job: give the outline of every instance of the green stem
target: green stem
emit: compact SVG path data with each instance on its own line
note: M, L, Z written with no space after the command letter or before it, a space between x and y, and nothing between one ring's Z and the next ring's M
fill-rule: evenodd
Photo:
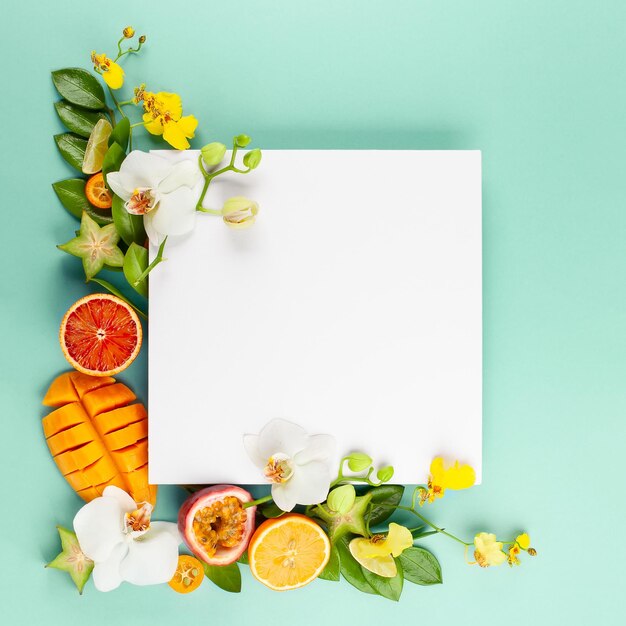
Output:
M139 126L146 126L144 125L148 122L141 121L143 122L138 122L130 125L131 130L132 129Z
M243 506L244 509L271 501L272 501L272 497L271 494L253 501L244 503Z
M465 546L469 546L473 544L466 542L452 534L437 526L413 508L407 506L397 505L399 506L387 505L381 503L379 506L393 506L393 508L411 513L417 517L423 522L432 528L438 533L442 534L460 543Z
M134 285L136 286L160 263L164 261L163 257L163 253L165 245L167 240L167 235L159 247L157 254L155 258L152 262L140 276L135 280Z
M110 283L102 279L93 277L87 281L90 282L94 282L100 285L106 289L111 293L121 299L134 309L143 319L148 320L147 314L140 309L127 298L115 287Z
M126 117L115 96L112 89L107 85L108 90L111 97L117 109L122 116L122 117Z

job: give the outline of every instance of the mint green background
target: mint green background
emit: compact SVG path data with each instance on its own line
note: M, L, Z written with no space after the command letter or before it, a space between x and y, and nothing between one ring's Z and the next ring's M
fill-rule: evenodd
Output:
M625 283L626 5L622 0L515 0L252 2L57 2L45 5L28 0L3 7L1 130L2 373L0 383L3 431L0 437L3 557L0 579L2 617L10 624L142 624L247 622L313 624L328 618L337 623L511 624L623 623L625 501L624 497L626 300ZM484 485L447 497L430 510L435 520L466 537L485 529L506 536L527 528L540 555L515 569L467 567L460 549L441 536L426 540L443 564L445 585L426 589L408 585L399 604L359 594L349 585L317 581L303 590L281 594L268 591L244 573L245 595L229 595L208 584L187 598L162 587L136 588L127 585L110 594L99 594L90 583L80 598L65 575L42 567L59 550L54 524L69 525L80 502L58 473L46 449L40 428L41 398L52 377L68 368L57 344L58 323L67 307L86 292L77 263L54 248L69 238L75 224L55 199L49 184L72 173L57 154L51 136L62 129L53 111L50 69L87 63L90 50L112 51L118 31L129 22L150 37L144 54L125 63L130 84L144 79L153 89L181 92L186 110L201 119L196 146L246 131L264 148L481 148L484 166ZM146 353L121 377L146 398ZM157 517L172 520L183 495L175 488L162 489ZM402 223L402 207L387 207L389 218Z

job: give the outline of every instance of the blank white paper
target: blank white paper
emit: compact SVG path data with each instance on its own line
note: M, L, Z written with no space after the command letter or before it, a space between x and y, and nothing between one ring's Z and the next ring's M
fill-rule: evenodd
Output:
M219 209L226 198L240 194L258 200L261 209L255 226L245 230L229 230L218 216L199 215L194 233L167 244L165 261L150 274L149 346L149 466L151 483L264 483L265 479L247 457L242 444L243 433L257 433L272 418L281 417L300 424L311 433L329 433L337 437L338 457L357 450L370 454L378 466L395 465L394 483L424 483L433 456L470 463L481 480L482 368L481 211L481 159L479 151L344 151L268 150L258 169L246 176L228 174L213 181L204 205ZM170 159L197 159L198 152L157 152Z

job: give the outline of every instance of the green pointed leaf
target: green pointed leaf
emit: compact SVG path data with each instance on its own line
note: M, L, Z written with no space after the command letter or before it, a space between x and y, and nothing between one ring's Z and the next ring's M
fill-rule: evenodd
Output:
M104 225L113 223L113 218L110 210L105 210L95 209L88 201L84 191L85 187L85 180L81 178L74 178L56 182L52 186L57 196L66 210L72 215L80 220L84 211L95 221L100 225Z
M266 519L272 519L280 517L286 513L280 509L274 502L268 504L261 507L259 511Z
M85 138L89 138L92 130L96 123L100 119L106 119L105 113L97 111L91 111L62 100L54 104L57 114L65 126L71 131Z
M148 251L144 247L132 242L129 247L124 257L123 266L124 275L129 284L142 296L148 297L148 287L146 278L142 279L136 286L135 283L140 276L144 273L148 266Z
M340 581L341 566L339 554L336 546L332 546L330 556L329 562L319 576L322 580L336 581Z
M127 149L130 135L130 120L124 116L114 127L108 141L109 148L115 141L124 151Z
M377 595L378 591L371 586L365 577L362 566L354 559L348 548L349 539L345 536L335 544L337 549L340 561L340 569L343 576L350 584L360 591L365 593Z
M395 510L395 506L399 504L402 498L404 491L404 486L398 485L382 485L371 490L371 508L369 516L370 523L370 527L380 524L389 518Z
M443 582L442 577L441 567L438 561L434 555L428 551L420 547L412 547L403 551L398 559L402 565L404 576L406 580L419 585L427 585L440 584Z
M238 594L241 590L241 573L236 562L229 565L219 566L215 566L203 563L205 574L212 582L225 591Z
M104 90L101 84L93 74L81 68L67 68L52 72L52 79L55 86L60 95L71 103L92 110L101 110L106 107Z
M349 469L353 472L360 472L365 470L369 468L373 462L371 457L363 453L355 452L346 457L347 459Z
M237 563L248 565L249 565L248 554L247 549L240 557L237 561Z
M365 578L372 588L380 595L393 601L399 601L402 592L404 577L401 563L396 558L397 573L395 577L391 578L382 577L364 568L363 573Z
M60 152L65 161L73 167L81 172L83 160L87 144L87 140L72 133L64 133L53 136Z
M147 237L143 222L143 216L130 214L124 207L124 201L114 194L112 205L112 215L117 231L124 242L130 246L133 242L142 246L145 242Z
M347 513L354 505L356 498L356 492L354 486L350 484L346 484L332 490L328 495L327 504L330 510L342 514Z
M120 167L126 156L124 149L116 142L113 142L109 147L103 161L102 170L103 175L106 182L106 177L110 172L119 171Z
M111 293L115 295L125 302L135 310L139 316L148 321L148 317L145 312L138 307L132 302L120 291L113 285L107 281L100 278L92 277L94 278L89 279L88 282L92 281L100 285L106 289Z
M94 567L94 562L86 557L82 551L79 544L75 533L58 525L57 527L61 540L62 552L45 566L67 572L70 575L80 594L82 594L83 588L90 576Z

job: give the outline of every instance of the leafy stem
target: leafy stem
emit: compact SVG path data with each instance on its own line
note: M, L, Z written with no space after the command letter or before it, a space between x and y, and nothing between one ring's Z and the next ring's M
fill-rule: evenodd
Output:
M136 287L141 281L145 279L152 270L160 263L164 261L163 254L164 248L167 241L167 235L160 245L157 254L155 258L139 277L133 282Z
M123 111L114 94L112 89L107 85L108 90L111 98L122 117L127 117Z
M111 293L121 299L134 309L138 314L141 317L147 321L148 317L146 313L138 307L120 292L117 288L107 281L96 277L93 277L87 281L90 282L94 282L106 289Z
M244 503L243 506L244 509L271 501L272 501L272 497L271 494L266 496L265 496L256 500Z

